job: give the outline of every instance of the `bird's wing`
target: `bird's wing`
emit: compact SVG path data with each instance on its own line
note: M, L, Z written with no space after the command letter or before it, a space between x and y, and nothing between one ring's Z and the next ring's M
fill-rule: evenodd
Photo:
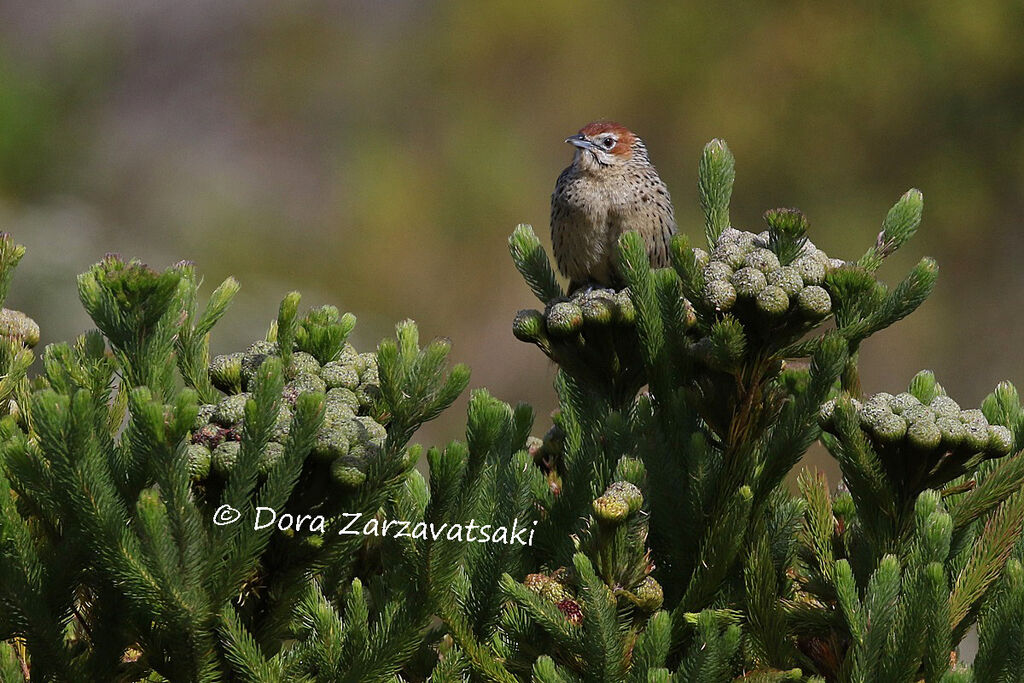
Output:
M551 214L550 221L552 245L557 264L561 273L568 276L566 260L568 255L564 243L568 223L574 218L570 215L573 210L567 200L566 192L570 179L572 167L570 166L563 170L556 181L554 190L551 197Z
M672 203L666 187L660 179L656 179L644 184L636 194L634 199L621 207L614 217L618 230L611 231L617 235L630 230L636 230L643 237L652 266L656 268L667 267L671 265L669 242L677 230Z

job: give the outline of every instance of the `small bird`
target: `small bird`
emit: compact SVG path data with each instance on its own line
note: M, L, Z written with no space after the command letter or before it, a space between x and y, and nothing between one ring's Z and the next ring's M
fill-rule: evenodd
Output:
M612 121L598 121L589 124L564 141L576 147L573 161L558 177L552 197L551 222L553 250L559 269L570 281L569 293L582 287L595 285L620 287L623 283L617 264L617 240L624 232L635 230L644 238L652 267L670 266L669 243L677 228L669 192L650 160L643 140L623 126Z

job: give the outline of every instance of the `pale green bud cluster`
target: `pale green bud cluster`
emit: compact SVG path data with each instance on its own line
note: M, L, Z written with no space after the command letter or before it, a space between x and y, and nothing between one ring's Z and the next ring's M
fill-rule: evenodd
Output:
M703 265L704 287L702 294L704 305L719 311L728 311L747 304L767 318L776 318L792 311L807 319L821 319L833 312L830 294L822 286L828 271L841 265L842 261L831 259L808 240L799 255L788 265L781 265L778 257L769 247L769 237L767 232L757 235L728 227L719 237L714 249L710 254L694 251L697 262Z
M544 310L526 309L518 311L511 327L516 339L537 345L545 354L570 374L602 387L600 391L609 391L621 398L632 397L644 382L644 367L640 352L639 341L634 329L637 315L629 289L591 288L576 289L569 297L559 296L549 301ZM686 328L697 325L697 316L693 306L680 295L675 310Z
M541 342L551 337L564 337L581 332L586 327L604 327L614 325L632 325L635 319L635 311L627 289L620 291L612 289L580 289L568 299L553 303L543 312L528 309L519 311L513 324L513 332L520 340L530 342Z
M271 440L261 453L258 463L258 473L266 475L283 454L290 430L296 400L302 393L325 393L325 415L314 444L310 458L327 466L333 480L343 487L356 487L364 481L366 459L382 449L386 436L386 428L371 415L379 393L379 380L376 355L372 353L359 353L350 345L345 344L336 360L321 364L311 353L294 350L284 374L289 378L284 387L278 415L271 433ZM212 472L223 478L228 475L238 460L244 428L246 403L251 397L249 390L258 370L267 357L280 355L276 342L257 341L244 352L219 355L212 359L209 369L211 383L228 394L217 403L200 405L188 453L190 471L194 479L204 479Z
M639 489L633 484L621 481L612 483L605 491L603 495L593 501L592 507L595 516L599 522L610 524L620 524L630 516L639 510L643 503L643 496Z
M926 405L911 393L902 393L895 396L884 392L874 395L864 402L854 402L861 427L877 445L884 447L908 446L919 452L933 452L982 453L989 457L1000 457L1009 454L1013 447L1013 435L1006 426L990 424L980 409L963 410L950 396L938 395ZM823 406L819 417L823 430L835 432L834 416L835 402L830 400Z
M0 337L4 337L16 339L29 348L33 347L40 341L40 328L36 322L22 312L6 308L0 308Z

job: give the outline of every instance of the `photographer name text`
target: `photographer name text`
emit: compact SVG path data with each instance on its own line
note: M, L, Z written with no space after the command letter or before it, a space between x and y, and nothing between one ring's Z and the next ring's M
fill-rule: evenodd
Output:
M518 519L513 519L511 525L477 524L474 518L467 523L434 523L384 519L359 513L341 513L344 523L336 534L349 535L455 541L473 543L500 543L510 545L532 546L537 520L529 525L520 525ZM272 528L279 530L322 534L327 533L327 517L320 515L281 513L269 507L256 506L252 529L256 531ZM234 524L242 519L242 512L228 505L222 505L214 512L213 521L218 527Z

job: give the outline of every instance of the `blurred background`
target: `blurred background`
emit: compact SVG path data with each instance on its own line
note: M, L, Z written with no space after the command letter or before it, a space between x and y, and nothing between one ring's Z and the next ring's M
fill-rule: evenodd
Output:
M517 222L530 222L547 241L550 191L572 152L561 140L594 118L618 119L643 137L672 193L681 230L695 237L702 232L695 173L702 145L713 137L726 138L738 161L732 216L737 227L760 232L765 208L797 205L810 217L813 241L836 257L856 258L872 243L888 208L911 186L925 192L925 217L919 236L882 268L882 278L895 282L924 254L937 257L942 271L936 293L915 315L869 341L862 352L865 390L899 392L918 369L930 368L960 403L974 406L1003 378L1024 382L1022 298L1024 279L1024 4L1017 0L846 2L543 2L332 2L251 0L35 2L0 1L0 227L28 247L8 301L41 323L44 343L71 338L90 325L77 301L74 277L109 251L135 256L160 269L181 259L195 260L209 290L230 274L242 281L242 291L212 340L214 353L237 350L263 335L285 292L300 289L304 305L333 304L358 316L355 346L368 351L404 317L416 319L424 337L445 336L453 341L453 357L473 366L472 386L536 406L540 434L554 405L552 366L538 350L514 340L509 327L517 309L538 306L508 257L506 239ZM418 438L434 444L461 436L465 400Z

